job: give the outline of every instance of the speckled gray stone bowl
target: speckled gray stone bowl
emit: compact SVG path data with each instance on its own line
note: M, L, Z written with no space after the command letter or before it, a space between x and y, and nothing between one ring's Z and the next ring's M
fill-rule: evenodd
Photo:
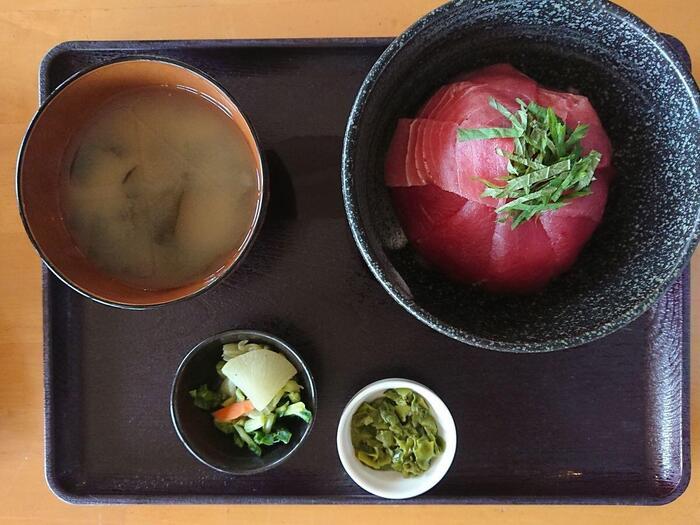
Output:
M348 122L343 153L343 194L352 234L366 262L385 289L411 314L436 330L465 343L494 350L517 352L551 351L579 345L608 334L640 315L667 289L687 263L698 241L700 202L700 98L696 84L666 40L630 13L604 0L467 0L447 4L428 14L395 40L375 64L360 90ZM590 98L610 136L615 150L613 163L619 173L612 187L604 219L573 268L541 293L516 297L499 296L452 283L424 266L407 244L382 181L384 156L398 118L412 116L432 92L456 74L496 62L510 62L541 83L560 89L576 89Z

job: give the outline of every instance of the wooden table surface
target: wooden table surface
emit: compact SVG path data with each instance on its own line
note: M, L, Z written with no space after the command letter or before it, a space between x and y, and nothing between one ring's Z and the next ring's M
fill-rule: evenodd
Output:
M190 39L348 36L389 36L398 34L420 16L439 4L440 0L12 0L0 1L0 63L3 67L3 79L0 83L0 265L0 524L96 523L101 524L187 524L223 521L233 523L318 524L385 523L422 524L429 520L440 524L465 523L539 524L546 523L591 524L621 523L678 525L700 524L700 479L695 476L685 494L665 507L545 507L541 506L401 507L260 506L241 508L230 506L148 506L76 507L61 502L47 489L43 472L43 392L42 385L40 263L25 235L17 213L14 192L14 162L23 132L37 105L37 73L40 59L49 48L62 41L80 39ZM674 34L685 42L694 61L700 65L700 0L617 0L659 30ZM697 322L700 307L700 255L693 260L693 284L692 372L693 398L700 388L700 327ZM700 402L692 403L692 460L697 465L700 456Z

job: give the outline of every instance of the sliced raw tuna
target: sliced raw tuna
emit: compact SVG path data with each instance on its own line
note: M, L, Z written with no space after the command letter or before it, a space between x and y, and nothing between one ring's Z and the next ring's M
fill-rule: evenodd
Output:
M523 84L527 84L531 85L532 89L537 89L537 83L532 79L511 65L506 63L499 63L457 76L454 80L471 82L477 84L487 84L497 86L503 82L508 82L517 81ZM527 94L528 90L523 91Z
M585 216L563 216L545 213L540 216L540 222L549 239L559 267L558 273L565 271L571 267L599 223Z
M498 223L494 208L429 185L392 188L392 197L397 214L412 245L425 261L454 280L465 283L477 283L490 291L524 293L540 289L553 278L570 268L599 223L587 208L599 210L599 197L590 196L575 200L575 215L565 215L559 210L542 214L539 218L525 222L513 231L509 222ZM606 184L601 182L600 187L605 189Z
M532 291L542 287L560 272L561 268L557 260L549 238L538 220L534 219L523 223L515 229L512 230L510 221L496 224L490 252L491 280L485 284L487 289L498 291L518 292L519 293Z
M405 186L418 185L424 183L421 181L409 180L406 171L406 161L408 150L410 127L412 120L408 119L400 119L397 124L385 160L385 184L389 186Z
M443 107L450 106L455 97L459 95L463 89L468 89L473 86L469 84L460 85L459 83L454 83L452 84L447 84L439 88L433 96L429 99L416 116L418 118L425 118L430 119L433 114L437 114Z
M462 205L456 213L434 224L426 225L424 234L418 238L411 238L412 245L425 260L440 271L459 282L484 282L489 280L489 272L491 268L489 250L484 248L491 244L495 223L492 208L455 196L462 201ZM405 215L410 217L404 224L415 221L423 221L407 209ZM402 188L403 191L412 192L417 188ZM410 232L417 226L406 226ZM437 189L438 192L447 193L441 190Z
M603 217L610 182L614 175L610 142L594 109L586 97L538 87L536 83L509 65L499 64L460 77L440 88L419 112L418 119L400 119L386 158L385 180L391 191L396 211L410 242L425 261L451 278L464 283L477 283L492 291L522 293L540 289L555 277L570 268ZM573 129L580 123L589 124L589 131L582 143L585 154L592 148L602 153L602 160L590 189L592 195L575 199L561 209L543 213L513 229L511 221L498 223L495 208L503 202L482 198L485 179L497 183L507 176L507 162L496 150L513 151L513 138L457 141L457 128L510 127L510 122L487 103L492 96L513 111L518 109L516 98L550 107Z
M451 185L457 184L458 180L455 149L457 128L455 124L441 122L422 119L400 119L385 160L385 183L389 186L395 187L424 185L430 182L446 181Z
M503 184L502 179L506 176L508 162L506 158L496 153L496 149L500 148L505 151L512 152L514 147L513 139L493 139L489 140L475 140L456 142L457 175L457 187L452 187L449 180L441 180L440 187L453 191L469 199L494 207L499 204L492 198L486 198L481 196L484 190L482 179L490 181L496 184Z
M529 85L523 85L515 81L510 84L505 83L496 87L489 85L477 85L467 82L451 84L446 92L440 95L441 99L434 104L425 106L417 117L456 123L464 127L479 127L509 125L509 121L489 105L490 98L494 98L513 111L520 108L515 98L520 98L526 102L534 100L537 92L536 87L531 90Z
M507 151L513 151L513 139L505 139L465 141L461 142L457 141L457 124L441 122L424 119L400 119L385 161L385 182L387 186L394 187L420 186L431 183L442 189L495 207L497 203L492 199L481 198L484 186L480 178L497 182L506 172L507 160L503 157L495 154L495 148L499 147Z
M408 238L415 242L429 236L446 221L462 209L466 202L464 198L453 193L444 191L431 184L422 186L402 187L392 188L392 196L395 208Z

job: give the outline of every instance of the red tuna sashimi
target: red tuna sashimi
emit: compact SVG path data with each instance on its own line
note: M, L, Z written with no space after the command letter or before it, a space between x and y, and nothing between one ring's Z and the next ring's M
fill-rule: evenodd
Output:
M490 252L491 280L483 284L486 288L494 291L527 292L541 288L564 269L559 263L552 247L550 240L539 221L535 219L523 223L513 230L510 221L496 224Z
M403 222L412 244L417 251L429 264L457 281L470 283L488 280L491 266L489 250L484 248L490 246L495 226L493 209L475 202L467 200L436 188L437 192L444 194L445 203L455 198L462 200L462 207L454 214L437 222L426 223L425 216L413 213L410 209L398 213L405 218ZM420 238L412 238L409 232L418 230L425 232ZM413 193L421 189L412 187L398 189L399 191ZM421 201L422 195L416 195L411 197ZM455 202L450 202L445 209ZM437 220L434 215L432 221Z
M480 178L497 182L506 172L507 160L503 157L495 154L495 148L499 147L508 151L513 151L513 139L482 140L457 142L457 124L421 119L401 119L398 124L385 161L385 185L392 187L422 186L431 183L446 191L452 192L467 198L493 206L497 205L496 200L481 198L484 186Z
M431 183L423 186L401 187L392 188L391 194L396 211L408 238L415 242L429 236L446 221L457 213L464 207L466 200L462 197L453 193L444 191Z
M572 265L602 218L607 198L608 185L615 171L610 165L612 152L609 140L595 111L586 97L539 88L534 82L509 66L498 65L465 76L439 90L422 109L420 115L432 117L400 121L386 160L386 184L390 186L396 210L410 242L426 261L455 280L466 283L479 283L489 290L507 292L529 292L540 288ZM506 176L507 161L496 153L497 148L512 152L513 139L457 141L457 128L510 127L507 119L487 104L492 96L512 110L517 109L515 97L552 107L571 129L581 122L589 125L588 135L582 142L585 154L591 148L601 151L602 159L591 188L592 195L576 199L561 209L545 213L512 229L511 222L497 223L495 208L500 202L480 197L485 187L481 179L496 181ZM534 91L526 92L533 85Z
M481 196L485 188L482 178L496 184L503 184L503 179L507 174L508 159L496 153L497 148L511 153L515 147L513 139L499 139L459 141L456 144L457 174L456 187L451 186L449 180L442 180L440 187L457 193L469 199L494 207L499 203L494 199Z
M526 292L540 288L552 278L568 268L586 241L580 242L578 238L568 244L566 236L570 234L562 226L550 237L538 220L528 221L513 231L508 223L497 223L495 209L442 190L429 184L425 186L392 188L393 201L402 225L412 245L429 264L453 279L466 283L480 283L484 288L494 291ZM559 219L553 217L550 222L572 224L581 222L589 234L591 219L577 217Z
M392 187L409 186L420 186L431 182L443 180L450 181L453 185L458 182L455 150L457 126L453 124L422 119L400 119L395 132L385 160L385 184Z
M475 84L490 84L496 86L500 83L505 82L509 82L513 80L531 84L533 89L537 89L537 85L535 81L520 71L510 64L504 63L500 63L489 66L457 76L453 81L471 82Z
M476 85L466 82L451 84L438 101L433 104L427 104L419 114L419 118L424 118L449 122L453 122L463 127L483 127L499 125L509 125L509 121L489 105L490 98L494 98L513 111L520 108L515 98L519 98L527 102L534 100L537 92L536 86L533 81L531 86L517 79L497 86L487 85Z
M585 216L563 216L552 213L546 213L541 215L539 219L549 239L561 271L565 271L571 267L599 223Z
M406 171L406 161L408 149L410 129L412 120L408 119L400 119L397 124L385 160L385 183L389 186L403 186L420 185L424 182L420 180L409 180Z
M570 110L574 110L579 104L583 104L588 102L587 98L582 96L571 93L566 93L547 89L540 87L536 98L536 102L543 107L551 107L560 118L569 125L570 120L568 118Z
M517 109L516 98L520 98L526 101L535 100L538 88L536 82L520 72L509 64L496 64L468 74L457 77L454 81L439 88L418 113L417 118L424 118L449 121L461 124L476 110L489 101L489 97L493 96L513 109Z
M445 105L451 104L450 102L459 92L461 87L457 84L447 84L440 87L423 106L416 116L418 118L430 118L431 115ZM465 90L470 86L464 86Z
M476 86L469 82L459 82L446 85L439 89L435 94L418 113L417 117L422 118L452 122L459 124L462 120L464 113L473 109L466 94L480 86Z

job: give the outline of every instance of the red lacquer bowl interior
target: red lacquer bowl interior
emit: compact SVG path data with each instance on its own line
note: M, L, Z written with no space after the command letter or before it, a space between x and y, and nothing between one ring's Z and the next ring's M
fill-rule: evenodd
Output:
M214 82L199 73L180 64L153 59L134 58L117 61L83 72L59 87L40 109L30 125L21 148L17 170L17 192L20 211L28 234L44 261L59 278L79 292L101 302L116 306L140 308L164 304L195 295L211 286L234 268L249 248L262 222L267 196L266 178L261 153L253 129L232 98ZM231 117L232 124L242 130L257 166L259 195L255 216L246 240L211 273L179 287L167 289L141 289L125 283L101 270L80 251L66 227L60 200L60 188L64 171L65 159L71 138L83 128L105 101L123 91L147 87L164 85L195 91L215 102Z

